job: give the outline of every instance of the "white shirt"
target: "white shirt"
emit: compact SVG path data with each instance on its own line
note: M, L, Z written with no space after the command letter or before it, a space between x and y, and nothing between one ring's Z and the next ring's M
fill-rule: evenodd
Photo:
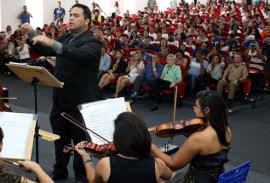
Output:
M20 47L18 47L16 48L19 54L20 57L20 61L22 59L30 58L29 47L29 45L28 44L24 44L24 46L22 50L20 52Z

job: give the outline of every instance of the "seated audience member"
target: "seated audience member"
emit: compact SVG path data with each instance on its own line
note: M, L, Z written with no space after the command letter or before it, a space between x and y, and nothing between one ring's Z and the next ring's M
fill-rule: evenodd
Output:
M215 91L210 91L205 90L196 94L196 102L193 108L196 118L203 118L205 126L204 130L199 130L191 134L189 133L186 139L174 156L170 156L160 151L159 148L152 144L151 149L154 156L163 160L168 167L174 170L178 170L183 168L187 165L190 164L187 172L183 174L182 172L176 173L172 179L166 182L169 183L189 183L194 182L214 183L218 182L219 177L224 171L224 164L228 162L228 158L227 158L232 140L232 133L228 123L226 106L222 96Z
M141 74L137 76L134 82L134 85L131 92L131 98L130 103L133 103L139 94L140 90L143 86L148 86L153 87L156 80L160 78L163 68L162 64L159 62L159 58L157 53L153 53L155 54L152 54L152 61L147 64L145 68ZM145 96L147 97L150 95L148 94Z
M184 44L181 44L179 48L181 50L185 53L183 54L189 57L191 57L190 53L188 52L186 48L188 47Z
M113 155L108 157L105 157L100 160L95 168L92 162L91 156L86 152L80 144L76 145L76 150L82 157L87 174L87 178L88 182L103 183L109 182L112 183L152 183L159 182L162 180L169 180L172 176L172 171L158 158L154 158L151 153L151 137L145 124L144 120L137 115L133 113L129 112L124 112L119 115L115 120L115 128L113 136L113 142L118 153L117 155Z
M155 51L155 47L151 44L150 43L150 37L148 36L147 35L144 39L144 49L146 50L150 50Z
M16 40L17 46L15 49L16 49L16 51L19 55L19 57L18 62L23 63L30 63L30 64L32 63L32 59L30 58L29 45L25 43L25 39L24 37L20 37L20 38Z
M103 32L106 33L104 35L104 39L105 37L108 41L109 43L114 37L112 33L111 34L111 29L109 28Z
M121 42L120 43L121 49L125 50L126 51L127 51L129 47L128 36L129 35L123 34L121 37L121 41L120 39Z
M205 86L207 90L210 90L210 84L217 84L219 80L222 76L223 71L225 66L224 59L223 60L219 54L215 54L217 55L214 55L211 63L209 64L205 74L202 79L202 83L204 88Z
M248 48L244 53L245 60L249 63L249 79L251 79L251 83L250 94L253 98L256 93L257 89L261 81L261 78L264 71L265 63L265 58L262 53L262 49L259 48L259 44L257 42L253 41L254 42L251 42Z
M179 45L179 41L175 39L174 38L173 32L169 32L168 34L168 38L167 43L169 45L173 45L177 47L178 49Z
M100 15L100 13L98 9L95 9L94 12L94 17L93 15L92 20L97 22L102 23L104 20L104 16Z
M157 34L154 32L155 30L153 26L150 26L149 29L149 36L153 37L154 40L151 41L156 41L157 39Z
M130 43L131 41L135 41L137 39L138 35L137 36L137 31L133 30L131 33L131 34L129 38ZM130 47L132 46L130 45L129 45Z
M221 80L219 80L217 87L217 92L221 94L222 94L224 85L225 86L229 86L228 101L228 106L226 107L231 108L232 106L232 102L234 98L236 85L237 86L243 85L242 84L242 82L248 78L248 73L247 69L245 65L241 63L242 57L241 58L241 53L238 52L234 54L234 58L233 63L229 64L228 66L225 70L223 76Z
M202 51L198 51L196 54L195 58L192 59L190 63L188 73L187 71L186 79L189 80L190 80L190 89L189 94L190 92L190 97L193 98L195 94L195 89L196 85L201 78L202 78L205 73L206 70L208 66L208 62L204 60L203 52Z
M129 47L134 48L138 48L139 46L139 45L143 44L143 39L141 35L137 35L135 39L134 37L131 41L130 40Z
M188 64L188 59L184 57L184 52L182 50L178 49L176 52L175 56L176 56L175 60L175 64L178 65L182 65L187 69L189 62Z
M121 31L117 29L115 32L115 39L117 39L121 40Z
M151 111L157 110L160 102L160 94L161 90L171 89L175 87L176 85L182 81L182 77L181 70L179 66L175 65L175 56L172 54L168 54L167 57L167 64L164 66L160 79L157 80L154 85L150 92L150 95L152 95L154 102L153 106L151 107Z
M123 90L128 82L133 83L135 83L134 82L136 78L143 70L145 68L144 63L142 59L141 53L138 51L136 51L133 55L133 59L129 62L127 67L126 70L127 75L121 76L118 78L116 87L116 91L114 95L115 98L117 98L122 90Z
M106 52L105 46L104 48L102 45L101 54L100 63L99 67L98 80L100 80L103 75L107 72L111 64L111 58Z
M151 57L149 53L145 52L144 45L142 42L138 47L138 49L141 53L142 57L142 59L148 61L146 62L151 62Z
M270 37L270 24L269 23L267 24L266 25L264 29L260 34L262 38L262 40L263 40L268 37Z
M218 42L222 39L219 34L219 33L215 28L212 32L213 38L211 39L212 43L212 45L214 45L218 44Z
M119 49L117 51L116 49L115 59L113 60L109 69L101 78L99 82L99 88L102 89L109 84L111 80L116 79L117 79L121 76L125 74L126 66L127 68L127 63L123 57L123 51Z
M167 40L163 38L160 40L160 43L159 47L155 50L159 53L160 53L162 49L163 48L164 48L168 49L167 42Z
M248 38L247 36L245 41L243 41L241 45L245 46L247 49L252 41L253 43L255 39L255 36L253 35L249 35Z
M186 34L186 36L193 35L197 35L198 33L198 31L196 31L194 26L195 25L191 24Z
M0 178L0 182L3 183L25 183L23 182L31 183L35 183L23 176L10 172L7 167L1 159L0 162L0 173L1 171ZM40 165L32 161L18 161L18 162L26 171L30 171L34 173L37 177L40 183L52 183L54 182L43 170L40 166ZM1 153L4 144L3 143L4 134L2 129L0 126L0 151ZM9 144L5 144L6 147ZM164 166L166 167L165 163Z
M196 43L199 44L203 43L204 42L208 41L210 40L206 37L205 33L206 35L206 31L203 29L201 29L198 34L197 38L196 39Z
M133 30L132 29L131 25L129 24L128 23L126 30L125 29L124 34L128 35L128 39L130 37Z
M7 39L6 40L6 36L4 32L0 32L0 65L1 69L0 67L1 72L3 71L4 67L4 58L6 54L6 49L9 43Z
M167 27L162 27L161 32L162 30L161 35L162 33L162 38L166 39L167 41L168 37L168 34L166 32Z
M159 60L162 65L166 65L167 61L168 49L166 47L162 47L161 50L161 52L159 54Z
M220 39L217 44L220 48L221 51L229 51L229 46L227 46L224 39Z
M183 24L182 23L178 23L178 28L179 29L175 30L174 34L175 38L182 40L182 41L186 39L187 38L186 33L186 32L183 27Z
M211 63L213 59L214 56L220 53L220 47L216 45L216 46L213 47L211 51L207 54L206 59Z
M209 54L210 50L209 49L210 45L210 41L209 43L208 41L204 43L200 46L202 47L198 47L193 51L192 56L195 57L195 56L197 52L197 51L201 51L205 57Z
M235 34L230 34L229 33L228 38L225 43L226 43L227 46L230 46L232 42L236 42L237 45L239 45L239 41L235 39Z

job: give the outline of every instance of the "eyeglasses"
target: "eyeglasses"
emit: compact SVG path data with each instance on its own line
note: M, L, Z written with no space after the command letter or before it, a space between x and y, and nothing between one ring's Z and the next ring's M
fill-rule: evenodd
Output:
M202 109L202 107L200 106L193 106L193 109L198 110L198 109Z

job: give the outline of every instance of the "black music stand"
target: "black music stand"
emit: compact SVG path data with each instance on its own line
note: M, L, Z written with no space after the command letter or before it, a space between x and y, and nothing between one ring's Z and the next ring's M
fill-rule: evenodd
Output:
M38 113L37 104L37 85L39 84L48 86L52 87L56 87L63 88L64 83L61 82L56 79L48 70L43 67L35 66L30 66L23 64L11 63L13 64L6 64L7 67L11 70L23 81L30 84L34 87L35 113L36 114ZM38 138L40 137L46 140L52 141L60 138L59 136L51 133L40 130L40 125L39 127L38 122L37 120L35 130L36 150L36 162L39 163L39 142Z

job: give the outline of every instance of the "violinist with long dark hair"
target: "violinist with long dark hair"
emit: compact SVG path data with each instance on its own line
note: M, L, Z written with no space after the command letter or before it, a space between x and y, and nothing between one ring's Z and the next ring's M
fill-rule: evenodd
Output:
M129 112L126 112L119 114L115 121L115 129L113 137L113 141L115 146L118 153L117 155L113 155L109 157L106 157L100 160L95 168L92 162L90 155L80 146L76 146L76 150L82 157L86 169L88 182L95 183L157 183L160 179L168 180L172 177L172 173L170 169L165 165L163 161L158 158L154 158L151 154L151 138L146 126L142 118L133 113Z
M224 164L228 161L227 157L232 139L231 131L228 124L225 103L221 95L215 91L209 91L205 90L200 92L196 95L196 104L192 107L197 118L203 118L206 126L203 130L195 132L188 136L187 138L180 148L173 157L167 155L159 150L156 146L152 144L151 149L155 157L163 160L167 166L173 170L178 170L184 167L188 164L190 164L188 171L184 175L180 173L175 174L173 178L167 182L172 183L176 182L179 183L193 183L197 182L204 183L216 183L220 174L224 172Z
M35 183L23 176L21 176L9 171L6 165L3 161L0 161L0 183ZM37 177L40 183L52 183L54 182L43 170L40 166L40 165L32 161L19 161L18 163L27 171L32 171ZM0 153L1 151L3 146L3 142L4 134L2 129L0 126Z

